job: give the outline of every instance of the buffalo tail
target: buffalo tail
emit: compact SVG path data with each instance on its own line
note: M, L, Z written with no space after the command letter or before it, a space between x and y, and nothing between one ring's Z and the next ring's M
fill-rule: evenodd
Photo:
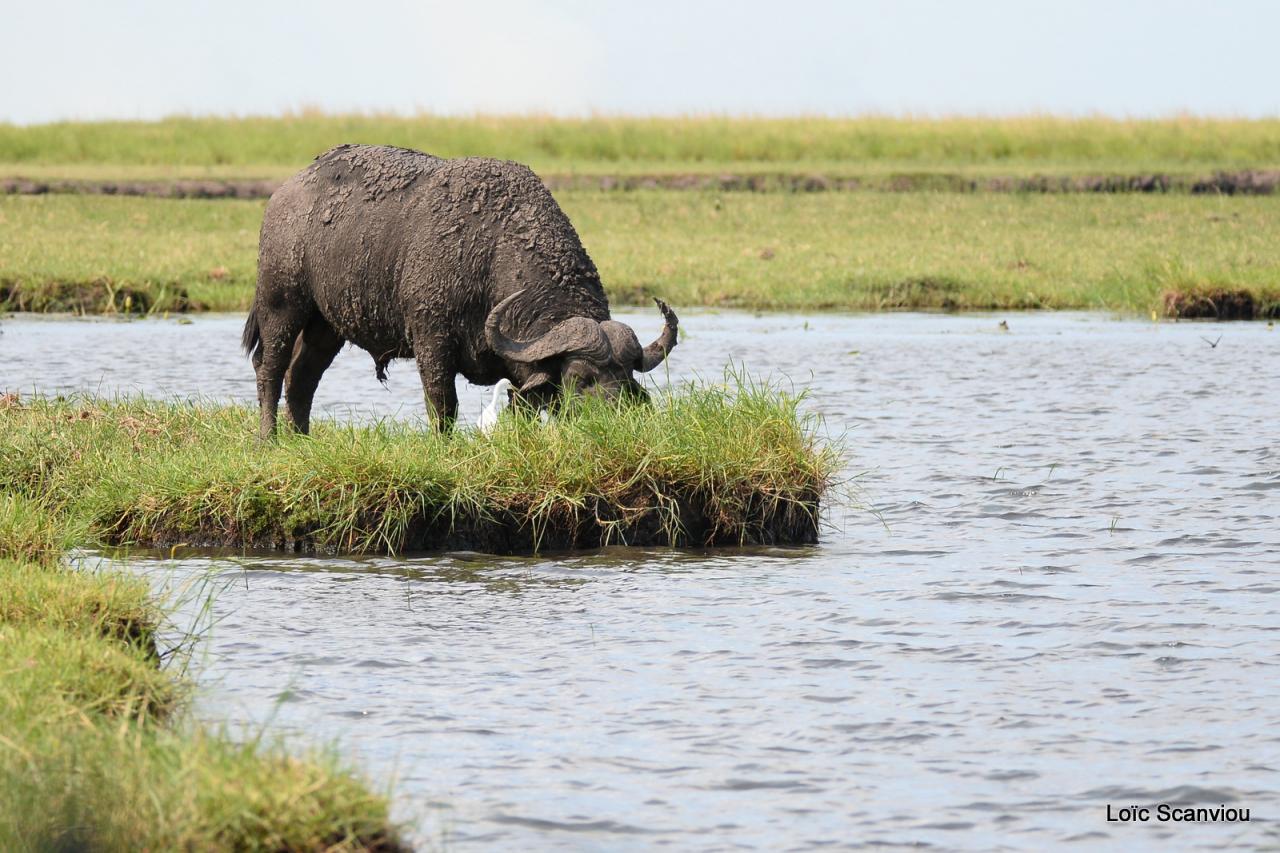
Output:
M251 307L247 318L242 336L242 345L246 354L251 355L259 346L261 342L261 334L258 321L256 299Z

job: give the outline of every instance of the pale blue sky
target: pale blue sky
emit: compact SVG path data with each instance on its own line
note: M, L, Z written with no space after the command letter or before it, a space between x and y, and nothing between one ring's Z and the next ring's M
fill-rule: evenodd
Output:
M1280 3L1261 0L1067 0L1058 3L1033 0L857 0L853 2L645 0L627 3L551 0L547 2L366 0L300 2L141 0L0 0L5 45L0 50L0 121L35 122L63 118L153 118L175 113L270 114L309 106L328 110L469 112L847 114L1055 113L1269 115L1280 114Z

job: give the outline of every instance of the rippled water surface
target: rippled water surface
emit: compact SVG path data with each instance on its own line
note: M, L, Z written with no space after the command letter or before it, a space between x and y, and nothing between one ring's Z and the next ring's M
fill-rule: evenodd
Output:
M706 552L622 549L530 559L454 554L391 559L314 559L210 554L133 563L168 584L213 571L222 587L206 649L200 714L341 743L379 778L394 777L398 810L425 844L461 849L799 849L872 843L962 849L1041 849L1074 840L1112 848L1273 847L1280 845L1280 455L1277 432L1280 332L1261 324L1211 325L1118 321L1095 315L792 317L688 312L670 380L733 361L813 390L808 403L844 441L871 513L838 506L828 513L831 528L817 547ZM251 399L252 373L237 348L240 319L210 317L189 323L5 320L0 345L0 387ZM416 373L406 362L382 389L365 354L347 351L321 386L317 403L336 416L422 416ZM1164 802L1250 807L1251 823L1190 826L1108 824L1105 807ZM647 340L658 328L657 313L626 316ZM463 387L463 416L478 414L485 391Z

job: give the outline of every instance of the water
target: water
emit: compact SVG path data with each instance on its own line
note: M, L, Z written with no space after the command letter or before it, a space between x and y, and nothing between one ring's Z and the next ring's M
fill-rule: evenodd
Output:
M753 372L806 385L831 434L844 436L869 512L836 507L818 547L716 551L620 550L525 559L458 554L391 559L321 559L204 554L135 559L133 565L171 583L212 569L223 584L203 671L199 714L322 741L335 738L379 780L395 777L396 809L424 843L457 849L774 850L874 844L1033 851L1077 841L1101 848L1276 848L1280 795L1280 460L1276 431L1280 333L1262 324L1159 324L1068 314L991 316L770 316L685 312L686 338L672 355L670 380L736 359ZM253 376L237 349L239 319L208 316L190 323L5 320L0 341L0 388L250 399ZM413 367L403 363L383 390L363 352L345 352L320 388L317 405L339 417L422 417ZM1161 802L1251 808L1250 824L1108 824L1105 808ZM462 415L475 419L486 391L463 386ZM646 340L658 330L656 311L626 317Z

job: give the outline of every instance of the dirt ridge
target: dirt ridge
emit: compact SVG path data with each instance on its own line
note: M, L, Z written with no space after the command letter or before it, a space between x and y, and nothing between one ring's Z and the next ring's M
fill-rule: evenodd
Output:
M927 191L969 193L1170 193L1241 195L1271 195L1280 192L1280 170L1247 169L1200 175L1162 173L999 176L969 176L947 173L903 173L874 177L840 177L814 173L703 174L697 173L665 173L622 175L549 174L542 179L553 190L624 191L646 189L740 192L851 192L857 191L910 192ZM207 199L268 199L282 181L261 179L95 180L10 178L0 178L0 195L78 194Z

